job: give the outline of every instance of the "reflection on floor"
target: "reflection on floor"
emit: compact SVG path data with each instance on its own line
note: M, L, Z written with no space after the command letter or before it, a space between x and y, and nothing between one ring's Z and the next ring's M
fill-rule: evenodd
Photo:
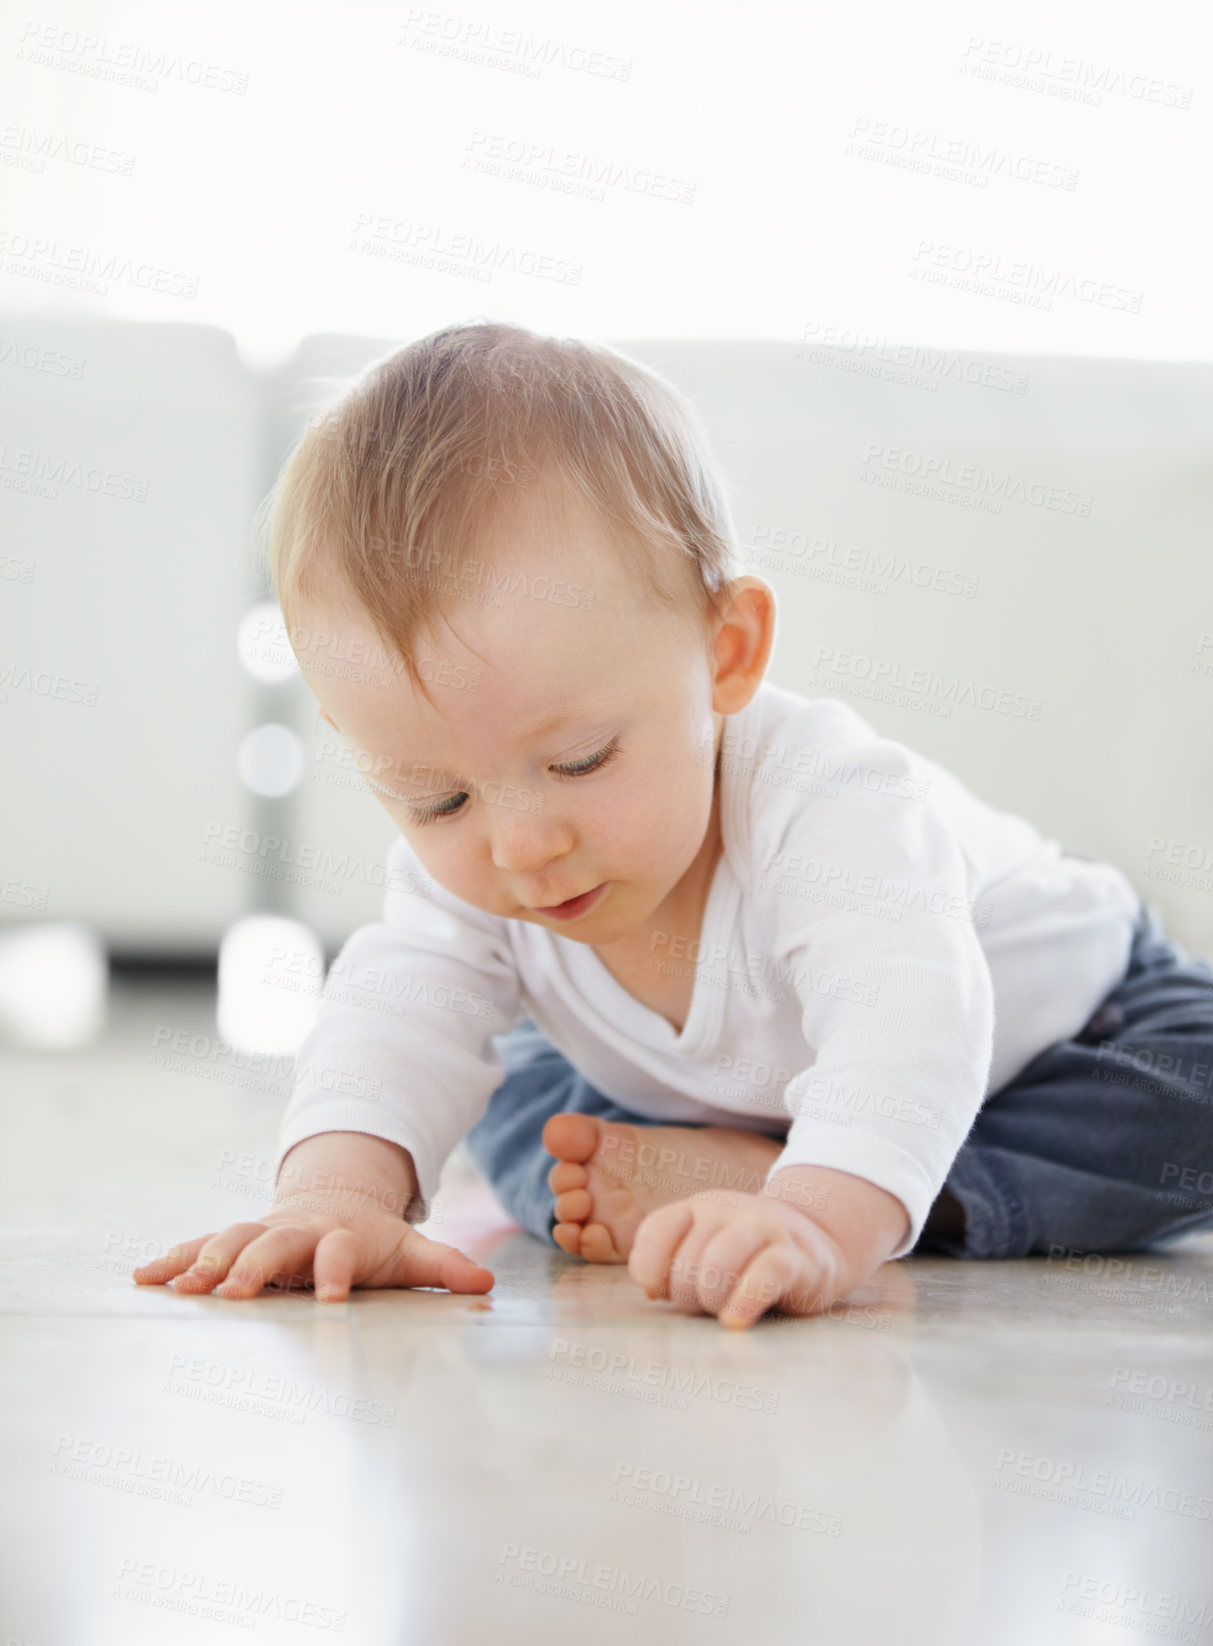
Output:
M1128 1639L1125 1630L1183 1640L1213 1639L1213 1236L1118 1258L988 1264L913 1259L889 1266L851 1302L816 1322L769 1321L742 1335L645 1299L620 1268L590 1268L511 1226L457 1153L436 1203L432 1231L494 1269L497 1287L483 1300L430 1292L370 1292L334 1307L288 1293L232 1303L133 1285L131 1269L181 1239L258 1215L290 1066L231 1056L215 1039L213 1000L201 989L116 990L110 1034L88 1054L4 1055L3 1425L7 1483L2 1534L9 1559L0 1640L34 1646L350 1640L359 1646L568 1641L919 1643L991 1646Z

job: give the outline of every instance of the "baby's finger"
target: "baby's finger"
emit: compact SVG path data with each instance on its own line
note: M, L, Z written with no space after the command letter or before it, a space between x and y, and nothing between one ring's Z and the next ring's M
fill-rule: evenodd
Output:
M348 1228L337 1228L326 1233L316 1245L313 1260L313 1277L315 1296L322 1301L347 1301L353 1283L358 1257L358 1245L355 1235Z
M232 1263L244 1247L264 1232L265 1224L251 1222L236 1224L207 1238L201 1245L193 1261L175 1281L175 1289L184 1292L210 1291L227 1273Z
M216 1289L216 1295L228 1299L253 1296L278 1276L311 1278L311 1262L317 1242L317 1230L313 1227L287 1224L265 1229L241 1251L227 1273L226 1279Z
M771 1231L748 1221L724 1226L709 1240L701 1256L695 1276L695 1289L698 1302L705 1312L716 1315L738 1284L748 1265L772 1239Z
M694 1223L694 1213L689 1199L670 1203L649 1214L644 1220L637 1231L628 1263L629 1274L651 1299L664 1295L674 1254Z
M721 1324L731 1329L746 1329L776 1304L783 1295L790 1290L804 1262L788 1244L777 1243L767 1246L749 1263L718 1317Z
M476 1263L454 1247L433 1241L424 1236L415 1235L402 1243L396 1266L395 1278L384 1283L407 1287L441 1287L455 1293L482 1293L491 1289L495 1282L491 1271Z
M173 1247L164 1255L134 1269L132 1273L136 1284L163 1284L190 1267L206 1243L215 1236L211 1233Z

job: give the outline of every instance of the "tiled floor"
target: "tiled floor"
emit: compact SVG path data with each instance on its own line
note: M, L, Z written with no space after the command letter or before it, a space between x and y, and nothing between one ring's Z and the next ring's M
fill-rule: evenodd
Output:
M266 1196L284 1073L234 1064L215 1043L212 1002L203 991L116 989L111 1033L87 1055L4 1055L3 1262L4 1587L0 1642L36 1646L349 1640L359 1646L625 1641L994 1646L1213 1639L1213 1236L1118 1259L980 1265L914 1258L890 1267L831 1319L768 1322L743 1335L646 1300L625 1273L572 1260L512 1227L455 1157L433 1229L495 1270L488 1298L377 1291L333 1307L288 1293L235 1303L133 1285L131 1268L181 1239L254 1215Z

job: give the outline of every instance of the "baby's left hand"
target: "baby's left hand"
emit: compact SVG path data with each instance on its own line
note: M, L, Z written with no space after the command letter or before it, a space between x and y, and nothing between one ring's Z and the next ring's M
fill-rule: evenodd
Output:
M804 1211L763 1194L711 1191L668 1204L647 1215L637 1231L628 1262L629 1275L651 1298L668 1297L677 1304L716 1315L725 1327L745 1330L773 1306L791 1314L810 1315L828 1308L842 1293L847 1266L836 1240Z

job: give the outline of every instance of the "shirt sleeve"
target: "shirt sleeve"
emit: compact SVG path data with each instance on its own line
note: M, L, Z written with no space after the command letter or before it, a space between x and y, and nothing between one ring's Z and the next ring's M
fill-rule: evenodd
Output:
M805 1040L816 1056L786 1086L782 1098L792 1118L785 1147L767 1177L790 1165L813 1164L853 1173L896 1195L909 1213L910 1230L892 1259L909 1253L982 1104L993 1055L994 1001L992 977L974 928L975 870L922 782L909 749L874 737L845 751L847 779L834 790L797 803L794 814L757 836L757 898L764 899L774 927L777 974L798 991Z
M403 1216L410 1224L426 1220L444 1163L457 1143L478 1121L506 1071L492 1038L508 1031L517 1018L520 992L506 921L474 908L446 891L426 873L402 835L395 838L387 854L383 919L355 930L336 957L327 977L315 1023L301 1045L296 1064L296 1082L281 1124L273 1181L289 1148L303 1139L327 1131L361 1131L400 1144L413 1158L419 1189Z

